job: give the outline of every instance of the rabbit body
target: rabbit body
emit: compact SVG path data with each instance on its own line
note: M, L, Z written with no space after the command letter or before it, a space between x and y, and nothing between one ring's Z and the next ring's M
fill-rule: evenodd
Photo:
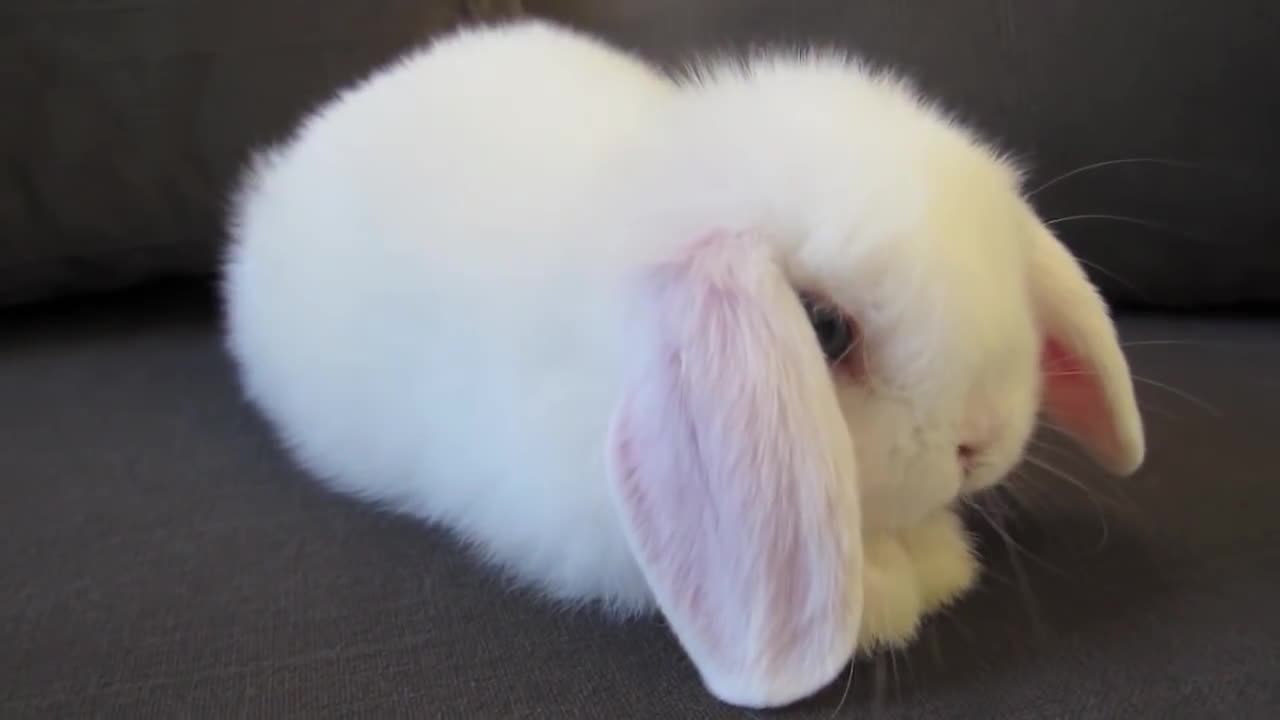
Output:
M1141 459L1141 438L1124 365L1102 307L1075 266L1024 205L1017 171L900 83L831 54L778 54L700 65L680 79L584 35L534 20L456 32L392 64L318 108L290 139L259 154L234 200L224 283L228 344L246 392L303 467L337 491L441 525L512 579L564 604L595 603L624 616L663 606L716 695L741 704L766 707L805 695L828 680L851 650L908 640L923 614L955 598L975 581L977 567L951 501L997 483L1020 458L1043 396L1066 408L1063 421L1124 473ZM852 593L847 628L835 600L795 611L829 613L803 632L834 638L829 646L740 664L729 656L697 606L680 605L685 579L720 573L711 553L667 565L650 520L681 522L682 486L674 484L656 516L609 482L668 452L668 442L629 457L629 440L660 437L667 421L614 424L627 389L659 370L630 367L664 341L630 320L637 274L684 252L691 240L718 233L747 234L768 248L758 262L727 254L722 290L775 268L786 284L830 298L857 318L859 364L811 384L842 417L831 470L855 449L857 495L830 526L815 527L814 557L849 567L812 575L813 598ZM1054 374L1040 376L1043 347L1103 378L1063 394ZM784 540L765 542L802 519L765 516L741 527L767 526L735 568L747 571ZM767 421L740 417L714 430L723 443L777 443ZM763 372L772 352L764 347L726 364L724 374ZM761 325L803 317L794 298ZM747 636L735 659L769 646ZM817 347L794 351L798 368L816 356ZM716 289L703 299L748 307ZM743 623L775 611L743 609ZM785 446L762 461L790 462ZM733 319L704 327L735 331ZM678 307L663 327L682 323Z
M241 365L246 392L276 425L299 462L335 489L451 527L486 556L561 600L599 599L623 611L650 606L649 594L607 502L602 437L618 389L619 317L613 287L633 252L608 234L585 235L577 215L609 171L609 159L660 106L670 84L648 67L587 40L535 25L505 32L479 31L447 39L389 68L312 116L291 143L262 156L240 197L225 282L229 346Z

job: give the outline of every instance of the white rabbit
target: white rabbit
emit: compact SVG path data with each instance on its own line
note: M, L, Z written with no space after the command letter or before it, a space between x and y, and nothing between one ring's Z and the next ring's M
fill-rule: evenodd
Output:
M1038 412L1044 410L1110 470L1125 475L1142 463L1145 441L1128 371L1105 307L1077 265L1025 203L1014 167L897 81L833 54L760 54L746 61L707 62L686 76L671 77L592 38L537 20L455 32L371 75L310 115L291 139L259 155L234 199L224 283L228 344L248 394L301 464L334 489L440 524L514 579L560 602L599 603L622 614L660 610L716 698L753 708L788 704L826 686L858 650L909 639L920 617L969 588L977 571L953 501L996 483L1019 461Z

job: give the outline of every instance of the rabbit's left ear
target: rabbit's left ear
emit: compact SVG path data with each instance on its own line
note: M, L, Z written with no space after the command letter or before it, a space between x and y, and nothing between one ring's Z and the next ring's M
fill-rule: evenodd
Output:
M663 613L712 694L731 705L777 707L805 698L829 684L850 661L856 645L862 605L860 516L854 449L825 360L801 303L765 248L746 237L716 237L698 242L682 257L646 272L634 300L627 347L630 368L609 441L610 477L617 507L632 550Z
M1067 248L1036 219L1030 263L1031 292L1045 335L1042 357L1045 413L1087 450L1105 468L1118 475L1129 475L1142 464L1145 452L1145 438L1129 368L1104 301Z

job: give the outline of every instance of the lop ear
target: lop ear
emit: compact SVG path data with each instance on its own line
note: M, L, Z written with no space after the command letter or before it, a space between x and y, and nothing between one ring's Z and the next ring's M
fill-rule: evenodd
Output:
M726 703L752 708L790 704L822 689L846 666L855 649L862 604L861 579L862 551L854 449L828 369L798 298L764 247L740 236L718 236L699 241L680 258L653 268L641 279L629 332L630 372L609 440L612 488L630 544L660 607L710 692Z
M1043 225L1036 221L1030 273L1033 296L1045 335L1042 357L1045 413L1065 432L1077 440L1098 463L1116 475L1129 475L1142 465L1145 453L1144 431L1128 366L1105 303L1070 252Z

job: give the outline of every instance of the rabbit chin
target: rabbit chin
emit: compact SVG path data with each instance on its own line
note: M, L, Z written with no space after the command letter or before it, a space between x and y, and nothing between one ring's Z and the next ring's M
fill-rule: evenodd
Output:
M971 549L970 540L960 519L952 509L941 509L928 516L919 524L900 531L868 539L864 552L863 585L864 600L858 642L858 652L865 655L881 649L901 648L914 640L925 617L946 607L973 587L979 574L979 564Z

